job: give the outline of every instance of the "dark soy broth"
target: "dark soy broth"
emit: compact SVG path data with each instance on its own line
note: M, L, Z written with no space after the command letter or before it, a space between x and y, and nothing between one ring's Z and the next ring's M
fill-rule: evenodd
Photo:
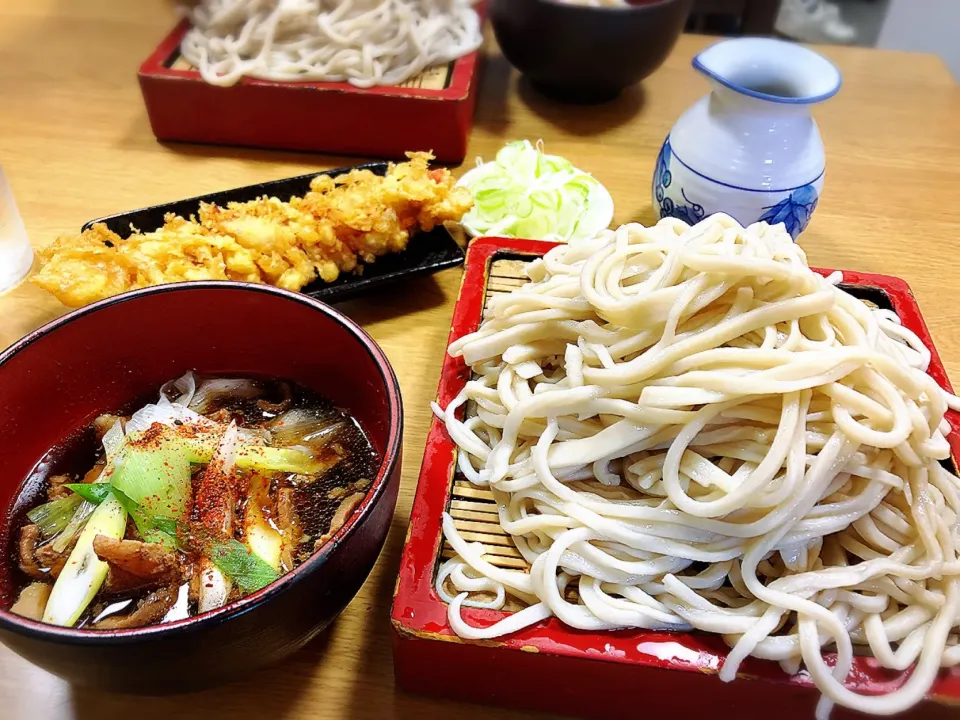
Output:
M252 500L253 474L259 474L269 488L263 496L272 502L273 510L259 509L274 530L281 525L280 492L293 499L297 540L290 567L283 566L280 575L307 560L345 521L366 494L378 470L380 459L360 425L351 415L335 407L325 398L295 383L258 379L246 380L246 393L214 395L196 411L225 428L233 420L239 428L268 437L266 444L309 451L324 469L309 476L274 470L269 472L236 469L236 486L241 489L231 510L236 518L232 538L245 543L247 506ZM43 457L22 485L8 515L3 542L12 567L16 568L12 587L0 588L0 604L9 609L25 587L38 581L35 573L31 576L22 571L20 539L22 530L31 523L26 514L47 501L52 478L61 483L64 475L72 482L81 483L91 470L106 461L100 438L92 425L63 440ZM141 590L108 594L99 593L74 626L87 627L112 615L128 613L145 599ZM319 427L333 428L321 444L307 434L304 445L289 445L292 429L281 421L294 416L310 418ZM181 548L178 555L182 574L171 585L183 589L191 582L192 566L200 561ZM115 413L124 416L158 400L156 394ZM194 465L192 481L194 501L204 468ZM125 539L141 540L129 519ZM195 599L190 599L189 616L199 613ZM229 601L249 594L234 588ZM197 507L191 507L191 522L199 522ZM52 544L52 539L34 545L36 549Z
M353 417L332 405L327 399L300 386L289 383L293 393L292 408L308 408L322 418L344 423L334 443L341 460L314 483L296 488L298 514L306 535L319 537L327 529L338 504L335 500L338 495L337 489L371 482L376 475L380 459L360 426ZM257 399L238 398L216 404L216 411L227 413L241 426L251 428L260 426L273 420L278 414L262 410L257 404ZM267 396L278 396L277 390L270 394L268 381L256 381L268 388Z

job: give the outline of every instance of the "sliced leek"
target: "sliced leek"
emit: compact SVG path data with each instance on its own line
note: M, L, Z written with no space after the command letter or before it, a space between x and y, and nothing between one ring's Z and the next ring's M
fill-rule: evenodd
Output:
M63 553L74 539L82 530L95 508L95 504L84 501L79 504L69 522L62 532L54 538L51 544L51 549L58 553Z
M122 539L126 528L127 514L118 500L111 495L97 506L91 515L65 565L54 585L43 616L44 622L67 627L74 625L99 590L106 576L108 565L98 558L93 548L95 536L100 535L115 539Z
M53 540L51 547L54 551L60 553L64 552L76 536L80 533L99 502L92 502L85 500L78 505L70 521L60 534ZM119 451L125 443L122 421L118 419L104 435L102 442L104 447L107 464L92 484L101 484L107 482L113 472L113 461Z
M231 422L228 428L222 435L207 467L200 478L196 501L198 505L207 492L211 492L210 502L208 509L226 516L228 528L234 511L232 493L225 491L230 482L230 475L234 472L238 440L238 434L235 422ZM206 558L201 562L201 584L198 602L200 613L216 609L226 604L232 586L230 581L212 559L205 551ZM222 529L220 519L206 517L201 511L200 520L208 525L207 530ZM195 533L191 533L191 537L196 537Z
M462 226L473 236L495 236L518 237L563 242L594 238L598 232L608 227L613 218L613 201L604 187L590 175L576 168L567 160L558 156L544 154L541 141L535 146L526 140L506 144L491 162L481 163L462 178L459 184L468 188L474 199L474 207L462 218Z
M69 524L81 502L81 498L76 495L72 495L67 497L54 500L43 504L29 511L27 516L31 522L37 525L40 533L45 538L49 538L64 530Z
M263 511L263 505L269 501L269 479L259 474L251 476L248 494L248 499L244 515L244 539L247 546L258 556L276 571L280 572L283 539L278 530L271 526Z
M110 495L113 489L112 485L108 483L75 483L63 486L77 494L73 497L78 497L94 505L99 505Z
M128 442L114 460L115 469L110 479L111 484L153 514L173 518L181 518L185 516L191 492L191 473L190 462L179 443L162 437L154 441L138 444L138 435L128 437Z
M203 569L204 577L210 581L202 583L201 604L212 610L226 602L232 582L249 592L261 589L279 577L278 567L251 548L235 540L217 536L198 523L187 519L179 521L150 513L115 488L106 493L99 489L87 493L93 503L105 504L108 500L119 502L121 506L135 521L142 536L149 542L159 542L169 547L180 547L204 556ZM264 545L263 554L269 557L274 553ZM279 549L276 563L279 567Z
M323 470L326 466L313 459L307 452L294 448L277 448L265 446L242 446L237 450L236 461L237 467L263 471L276 471L309 475Z
M112 488L114 494L128 514L134 521L141 538L148 543L156 543L175 551L177 547L177 527L174 519L153 514L117 489Z
M198 608L201 613L217 609L226 604L231 588L231 583L220 570L209 559L203 559L201 567L201 589L198 601Z
M232 539L212 544L209 549L211 561L216 567L220 571L247 592L252 592L263 588L278 579L279 573L262 559L243 544Z
M245 538L246 546L275 571L279 572L281 568L281 558L283 543L281 535L266 523L261 520L255 523L251 523L247 528Z
M125 441L125 435L122 421L118 418L102 437L102 444L104 448L107 461L111 461L123 446Z
M237 448L235 460L236 467L250 470L285 472L309 475L324 470L327 466L318 462L308 453L297 448L287 447L278 448L260 445L241 445ZM181 441L186 449L186 456L191 464L205 464L210 462L217 444L216 437L204 434L191 438L183 438Z

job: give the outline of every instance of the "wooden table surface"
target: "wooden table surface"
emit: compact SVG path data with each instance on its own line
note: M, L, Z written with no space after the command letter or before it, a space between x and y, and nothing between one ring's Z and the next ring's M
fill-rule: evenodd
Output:
M0 0L0 157L34 245L41 247L93 217L208 192L353 163L355 158L159 144L151 134L135 77L136 67L174 23L174 3L160 0ZM388 616L391 598L441 362L461 272L457 268L341 306L376 338L393 362L401 383L407 411L403 482L395 520L379 564L361 592L330 631L284 664L227 687L188 696L146 700L73 689L0 647L0 718L262 718L483 718L495 713L491 709L409 696L394 690ZM816 110L829 157L826 187L819 210L801 242L814 265L900 275L912 285L950 375L960 381L960 320L953 263L960 252L960 91L941 62L932 56L838 48L823 48L844 74L844 87L837 97ZM493 49L487 66L469 155L489 158L507 140L544 138L547 148L595 174L611 191L617 206L616 222L651 221L650 178L658 147L677 116L707 89L689 66L690 58L710 39L684 36L663 69L612 104L591 108L557 106L536 96ZM0 297L0 349L65 311L55 299L26 284ZM521 715L497 712L505 720Z

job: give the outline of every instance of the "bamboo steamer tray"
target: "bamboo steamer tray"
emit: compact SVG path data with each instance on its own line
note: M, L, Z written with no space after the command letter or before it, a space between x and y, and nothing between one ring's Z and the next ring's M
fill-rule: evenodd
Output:
M525 570L529 567L499 523L496 504L489 490L474 486L456 470L456 448L441 421L434 419L427 442L392 607L394 668L398 687L421 694L590 718L629 717L689 717L736 718L777 716L777 720L812 720L819 694L805 671L787 676L777 663L750 658L742 664L736 681L724 684L716 677L729 649L719 637L697 632L683 633L635 630L598 633L573 630L553 618L494 641L467 641L456 636L448 625L447 606L433 588L439 565L454 554L441 532L441 514L448 510L465 540L485 543L487 560L498 567ZM471 244L450 334L450 342L478 329L485 304L493 296L514 290L526 283L525 265L555 245L541 241L485 238ZM909 285L896 277L844 271L844 288L868 303L892 309L932 352L929 374L945 389L952 390ZM955 718L960 699L960 669L943 670L928 699L902 717ZM847 685L860 693L878 694L898 688L910 674L881 669L873 658L858 657ZM461 358L445 357L436 402L445 407L462 389L471 373ZM523 606L509 603L503 612L463 607L463 618L472 625L488 626ZM954 472L960 452L960 414L948 412ZM863 716L837 707L834 718Z

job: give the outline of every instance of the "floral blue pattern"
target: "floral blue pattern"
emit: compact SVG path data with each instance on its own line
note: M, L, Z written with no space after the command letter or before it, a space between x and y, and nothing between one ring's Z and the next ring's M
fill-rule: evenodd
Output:
M793 191L787 198L772 206L764 207L765 213L758 219L774 225L782 222L795 240L803 232L818 204L818 194L813 184L808 184Z
M667 196L667 190L673 182L673 177L669 167L672 153L669 135L664 142L657 160L654 176L654 197L659 207L660 217L674 217L682 220L692 225L703 219L706 214L703 206L693 202L686 195L682 187L679 192L686 204L676 203L672 198Z

